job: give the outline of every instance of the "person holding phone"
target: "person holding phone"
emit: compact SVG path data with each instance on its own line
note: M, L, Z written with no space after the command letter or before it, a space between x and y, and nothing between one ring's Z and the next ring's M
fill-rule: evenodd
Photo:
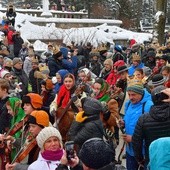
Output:
M37 160L31 164L28 168L28 170L55 170L61 162L60 161L64 153L63 145L62 142L62 138L60 133L56 128L52 127L45 127L38 135L36 138L37 143L40 149L40 152Z

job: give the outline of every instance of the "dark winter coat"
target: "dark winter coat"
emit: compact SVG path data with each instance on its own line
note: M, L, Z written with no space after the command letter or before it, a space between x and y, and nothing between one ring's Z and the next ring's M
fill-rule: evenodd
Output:
M135 156L137 160L138 161L144 160L143 159L142 155L142 151L143 139L145 142L145 158L147 164L149 161L149 147L152 141L162 137L169 137L170 135L170 107L169 103L165 103L160 105L155 106L157 105L152 106L150 111L149 114L143 114L139 119L135 128L135 130L132 139L132 143L134 151Z
M92 118L88 118L88 120L86 120L82 123L81 123L74 121L71 126L68 134L70 138L71 141L72 139L75 143L76 145L77 143L80 148L81 148L82 144L87 140L91 138L97 137L99 138L103 138L104 133L103 126L103 125L99 117L99 115L97 115L97 117Z
M13 34L14 48L14 53L15 57L19 57L19 53L22 47L22 44L25 42L23 40L19 35L15 34L14 36Z
M87 68L91 69L89 70L92 71L98 78L100 74L100 72L102 69L102 64L101 63L97 61L98 62L93 61L91 62L87 65Z
M14 67L13 66L11 73L12 75L17 77L17 83L21 83L20 82L22 83L21 88L22 89L21 96L26 95L28 92L28 78L25 72L23 71L25 70L20 69L22 70L19 70Z
M56 60L52 57L49 57L48 62L48 67L50 71L50 74L49 74L52 78L52 76L56 76L56 73L61 69L63 69L62 61L58 60Z

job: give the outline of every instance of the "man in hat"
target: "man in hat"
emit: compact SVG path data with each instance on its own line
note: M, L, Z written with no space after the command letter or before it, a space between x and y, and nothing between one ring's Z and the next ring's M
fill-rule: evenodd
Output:
M151 96L145 89L144 91L143 85L141 81L136 79L131 79L133 80L130 80L127 87L127 91L129 96L129 102L128 100L125 106L125 113L124 120L125 130L126 134L123 134L123 138L126 143L127 143L126 152L126 157L127 159L126 164L127 170L138 169L138 162L135 160L134 153L132 146L132 137L137 121L142 114L147 113L149 112L150 108L153 104L152 99L151 101Z
M133 76L134 72L135 72L136 68L143 68L144 66L144 65L141 61L141 57L139 55L135 54L132 56L132 63L130 67L129 68L128 72L129 76Z
M132 139L132 143L134 150L134 155L136 159L139 164L144 164L145 161L146 166L149 162L149 147L152 141L162 137L169 137L170 135L170 118L169 111L170 107L169 102L163 102L163 100L169 98L169 96L164 93L161 92L166 89L164 86L160 85L161 86L158 86L153 90L151 94L154 105L151 109L149 113L150 114L143 114L139 119L137 122L134 133ZM143 156L142 151L143 145L143 141L145 141L145 159Z
M19 58L14 58L13 61L13 67L11 73L13 76L16 76L17 84L21 83L21 87L22 91L20 94L21 98L24 94L25 96L28 92L28 78L26 74L22 68L23 64L23 61Z

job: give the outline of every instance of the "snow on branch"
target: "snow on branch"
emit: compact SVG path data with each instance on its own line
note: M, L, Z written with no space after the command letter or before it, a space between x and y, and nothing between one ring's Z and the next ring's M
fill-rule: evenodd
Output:
M157 24L159 21L160 17L165 15L163 11L158 11L155 15L155 17L154 17L156 21Z

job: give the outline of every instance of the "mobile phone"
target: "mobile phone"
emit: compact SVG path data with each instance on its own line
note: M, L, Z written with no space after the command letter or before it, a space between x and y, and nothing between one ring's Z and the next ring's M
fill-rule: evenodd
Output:
M74 158L74 141L69 141L65 143L65 148L67 156L67 159L70 160L72 158Z

